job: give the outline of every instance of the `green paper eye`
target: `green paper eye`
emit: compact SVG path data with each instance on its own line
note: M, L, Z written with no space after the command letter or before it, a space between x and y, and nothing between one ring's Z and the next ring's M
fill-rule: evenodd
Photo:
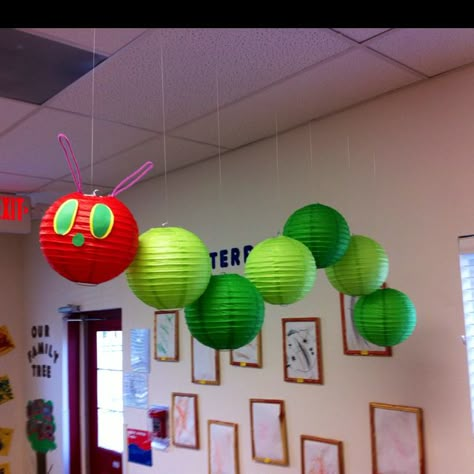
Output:
M91 232L94 237L98 239L102 239L108 236L112 229L114 222L114 216L112 211L107 205L103 204L96 204L92 209L90 217L90 224Z
M66 235L71 229L74 224L78 209L78 200L74 199L69 199L61 204L56 213L54 217L53 226L55 232L60 235Z

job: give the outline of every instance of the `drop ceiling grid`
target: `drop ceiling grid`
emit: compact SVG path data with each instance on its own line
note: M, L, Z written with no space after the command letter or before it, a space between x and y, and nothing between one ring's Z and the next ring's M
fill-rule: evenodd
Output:
M162 92L165 100L165 117L167 130L197 118L216 109L218 100L221 105L240 99L258 90L340 52L352 46L351 40L322 29L167 29L153 31L137 40L95 69L95 103L97 116L151 130L162 131ZM52 107L88 114L92 98L91 72L47 103ZM163 50L164 90L161 90L161 49Z
M294 127L300 124L335 112L373 97L417 81L420 77L405 68L399 66L363 48L354 48L334 59L328 60L301 74L294 76L291 81L284 81L250 97L224 108L220 112L220 128L222 145L228 148L234 148L275 133L275 116L277 116L279 128L283 130ZM172 131L173 135L193 139L199 138L208 143L216 143L216 116L208 116Z
M368 41L365 45L380 53L388 56L414 70L431 77L440 73L465 65L474 61L474 28L409 28L394 30Z
M43 108L29 119L0 138L0 147L1 165L3 170L14 170L20 174L57 179L69 173L66 160L57 139L58 133L65 133L71 141L80 168L89 165L91 158L91 147L92 133L94 137L94 154L93 158L95 162L128 148L154 136L152 133L125 126L99 120L94 120L94 130L92 131L92 122L90 118L68 113Z
M40 108L38 106L15 100L0 97L0 135L32 113Z
M116 155L112 158L104 160L94 165L94 178L96 182L106 186L114 187L124 178L137 169L147 161L151 161L155 167L145 176L148 178L158 175L164 174L164 157L163 138L159 137L147 141L136 146L132 149ZM214 156L218 153L218 148L213 146L200 144L177 138L170 137L166 137L166 158L167 164L166 169L168 173L191 164L208 158ZM86 176L90 168L89 167L84 170ZM113 168L113 173L109 172Z
M0 172L0 192L13 193L21 192L28 193L33 191L48 183L50 179L30 176L25 176L11 173L4 173Z
M77 47L88 50L93 51L94 47L94 28L17 28L18 30L53 40L61 42ZM145 32L147 29L139 28L95 28L95 44L96 52L108 55L112 55Z
M361 43L373 37L377 36L390 30L390 28L332 28L332 30L339 32L352 39L357 42Z

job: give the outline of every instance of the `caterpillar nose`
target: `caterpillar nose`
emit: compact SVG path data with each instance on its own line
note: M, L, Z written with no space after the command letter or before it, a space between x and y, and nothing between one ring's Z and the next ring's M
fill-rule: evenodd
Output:
M85 239L83 234L82 233L78 233L76 234L75 234L72 240L73 245L77 247L82 247L80 246L84 245Z

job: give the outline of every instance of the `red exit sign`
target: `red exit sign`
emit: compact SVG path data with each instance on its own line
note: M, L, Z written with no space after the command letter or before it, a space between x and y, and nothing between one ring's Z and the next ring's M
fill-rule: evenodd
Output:
M9 233L29 233L31 228L31 206L29 197L0 194L0 232Z

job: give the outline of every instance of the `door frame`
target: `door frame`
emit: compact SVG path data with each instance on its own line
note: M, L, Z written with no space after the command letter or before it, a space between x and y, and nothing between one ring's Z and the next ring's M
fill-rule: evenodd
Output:
M90 465L90 455L84 433L88 433L88 438L92 441L90 437L91 430L97 430L97 425L87 423L88 418L87 414L89 409L87 405L88 398L85 394L90 390L86 387L87 379L85 374L89 366L88 356L87 337L88 322L105 320L110 321L119 321L121 329L122 311L120 307L106 310L82 311L64 316L64 320L67 324L67 373L66 383L68 387L69 439L69 474L82 474L83 465ZM96 390L96 386L88 388Z

